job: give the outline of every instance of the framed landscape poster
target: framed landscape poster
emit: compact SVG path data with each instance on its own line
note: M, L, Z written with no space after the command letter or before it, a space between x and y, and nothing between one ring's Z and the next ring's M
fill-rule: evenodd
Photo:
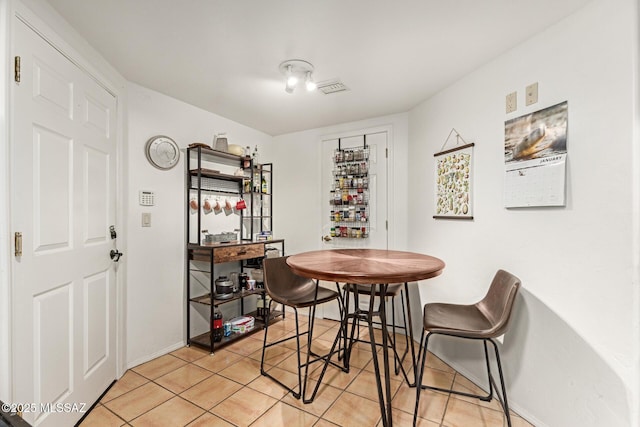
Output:
M435 213L433 218L473 219L472 175L473 167L473 151L474 143L470 143L434 154L435 160Z

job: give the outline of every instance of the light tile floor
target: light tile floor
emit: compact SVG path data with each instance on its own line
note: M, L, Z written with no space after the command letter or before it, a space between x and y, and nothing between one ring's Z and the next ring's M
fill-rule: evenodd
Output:
M213 355L195 347L185 347L129 370L114 385L82 422L81 427L100 426L253 426L313 426L320 427L351 426L358 427L381 426L371 349L368 344L356 343L351 359L351 368L348 374L330 366L313 404L305 404L294 398L274 382L260 374L260 362L264 333L260 331L219 350ZM485 402L449 394L423 390L420 401L418 426L480 426L485 427L506 426L506 420L497 401ZM295 339L283 345L271 348L266 357L267 369L284 383L292 385L297 382L296 370ZM475 385L430 353L423 383L473 392L477 392ZM415 388L409 388L401 375L391 378L393 417L395 426L411 426L415 405ZM314 350L329 349L338 329L338 322L317 319L314 334ZM274 341L293 334L295 324L291 316L269 327L269 340ZM526 421L512 412L512 426L517 427L532 426ZM320 370L318 365L311 373L310 386L314 385ZM411 365L407 356L405 367ZM404 344L398 340L398 347Z

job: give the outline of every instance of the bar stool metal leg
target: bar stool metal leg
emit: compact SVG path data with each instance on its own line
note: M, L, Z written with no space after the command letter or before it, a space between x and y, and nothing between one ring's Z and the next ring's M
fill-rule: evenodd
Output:
M505 383L498 347L492 338L464 338L467 339L473 339L482 340L483 342L488 379L489 391L487 395L480 395L431 386L423 385L422 382L428 350L428 341L430 336L437 332L430 332L425 335L423 332L420 345L422 353L422 358L420 368L420 373L417 381L416 394L416 401L414 415L414 427L416 424L421 390L426 389L433 390L470 397L489 402L493 399L494 390L496 390L496 397L502 406L507 422L508 427L512 426L509 410ZM487 341L493 345L495 353L499 376L501 393L497 391L498 387L491 372L491 367L487 345ZM422 347L422 338L424 338L424 347ZM442 333L437 333L441 335L449 335Z

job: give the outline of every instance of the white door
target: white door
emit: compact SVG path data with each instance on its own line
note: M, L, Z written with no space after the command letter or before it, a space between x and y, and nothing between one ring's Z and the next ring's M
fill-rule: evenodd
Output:
M12 84L12 102L13 112L11 214L12 232L22 232L22 255L12 258L12 394L15 402L34 404L25 408L24 418L34 425L73 425L116 377L116 279L114 263L110 258L110 251L116 247L108 228L116 222L116 99L20 20L14 19L14 54L21 57L21 82Z
M323 249L350 248L367 248L386 249L388 244L387 220L388 216L387 193L387 159L388 131L379 131L324 140L322 148L322 196L324 200L322 204L322 223ZM367 223L361 223L367 230L369 236L365 238L341 237L331 237L331 229L335 224L331 219L334 206L330 203L330 199L336 177L336 170L334 160L336 151L339 146L342 150L354 148L367 146L369 158L368 167L368 191L364 198L368 198L368 216ZM341 318L336 304L325 304L323 308L323 317L337 320ZM335 290L335 283L324 282L322 285ZM361 298L361 305L367 305L367 298Z

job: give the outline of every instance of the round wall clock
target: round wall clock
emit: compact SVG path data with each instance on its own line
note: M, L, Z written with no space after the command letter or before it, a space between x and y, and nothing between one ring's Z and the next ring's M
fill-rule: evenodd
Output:
M150 163L155 167L162 170L167 170L173 168L178 163L180 155L179 147L173 139L163 135L159 135L153 137L147 141L145 148L145 154Z

